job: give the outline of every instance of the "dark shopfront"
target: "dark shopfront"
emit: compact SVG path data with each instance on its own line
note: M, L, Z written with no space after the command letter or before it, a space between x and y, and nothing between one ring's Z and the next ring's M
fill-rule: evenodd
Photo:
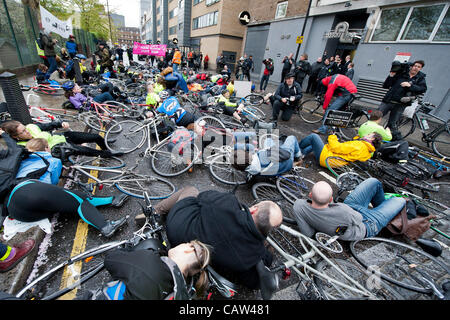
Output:
M324 37L328 39L325 46L324 51L327 57L339 55L343 61L347 55L350 55L353 60L369 15L365 10L356 10L358 11L335 14L332 30L324 34Z

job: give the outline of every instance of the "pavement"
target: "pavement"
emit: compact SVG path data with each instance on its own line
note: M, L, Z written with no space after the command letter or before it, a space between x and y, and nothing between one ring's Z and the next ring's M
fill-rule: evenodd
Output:
M38 227L34 227L26 232L18 234L6 243L10 245L18 244L29 238L33 239L37 242L34 250L21 262L13 269L6 273L0 273L0 291L6 292L10 294L15 294L26 285L27 280L30 276L35 262L40 256L45 255L45 246L49 246L48 235ZM290 122L285 123L279 122L279 128L282 133L287 135L294 134L299 140L311 132L318 125L309 125L302 122L298 116L294 116ZM181 187L187 183L186 180L195 181L201 191L208 189L223 189L223 187L205 177L206 170L199 170L195 169L188 179L184 176L176 180L172 181L177 187ZM298 296L295 290L296 284L291 281L284 284L280 291L275 294L274 300L298 300ZM44 96L40 95L37 102L41 105L52 107L60 107L65 98L59 97ZM416 145L421 148L427 149L426 145L422 143L418 134L414 134L407 140L412 144ZM32 84L32 76L28 75L23 75L19 77L19 83ZM249 291L244 295L244 299L256 299L260 296L254 291ZM269 82L266 92L274 92L279 84L277 83ZM238 196L248 202L251 197L248 190L245 190ZM265 105L265 111L270 113L270 107ZM98 235L96 234L89 237L94 237L98 242ZM317 173L313 173L317 179L320 177ZM4 100L2 94L0 94L0 101ZM81 125L76 130L83 130ZM127 207L126 211L133 210ZM255 87L259 87L258 81ZM305 94L305 99L309 96ZM316 168L310 168L314 171ZM129 227L133 229L134 225Z

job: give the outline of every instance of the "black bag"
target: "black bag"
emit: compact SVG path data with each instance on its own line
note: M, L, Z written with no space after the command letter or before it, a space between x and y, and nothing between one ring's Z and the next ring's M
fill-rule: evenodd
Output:
M38 178L46 172L49 166L48 162L45 158L41 157L46 166L44 167L29 173L26 177L20 178L16 178L22 160L28 157L31 153L21 146L6 133L3 133L0 138L0 201L2 204L2 216L6 214L6 210L4 210L5 201L7 196L18 183L24 180Z
M404 140L389 142L381 145L377 152L377 156L386 161L393 163L397 163L401 160L408 160L408 150L409 146L408 142Z

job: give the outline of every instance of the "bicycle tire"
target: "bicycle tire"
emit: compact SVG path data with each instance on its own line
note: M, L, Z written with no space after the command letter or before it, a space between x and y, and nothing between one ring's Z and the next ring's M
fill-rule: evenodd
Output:
M441 130L441 131L436 134L432 141L432 147L434 152L438 155L444 158L449 159L450 159L450 134L446 127Z
M276 185L274 184L264 182L260 182L253 185L251 191L252 189L252 195L255 200L259 202L267 200L275 202L281 209L283 213L283 219L286 218L294 219L293 207L291 203L282 195Z
M255 106L246 106L244 110L243 109L243 114L244 116L252 121L264 121L266 117L265 113L262 110Z
M301 199L307 198L307 197L313 186L315 182L297 175L290 174L280 175L282 176L277 177L276 181L276 185L278 189L283 196L288 201L292 204L294 204L296 200Z
M206 129L210 129L217 130L223 132L225 132L226 127L222 121L218 118L213 116L208 115L200 117L196 121L196 123L203 121L206 123L205 126Z
M426 288L411 277L407 279L401 279L401 275L405 275L403 271L397 270L399 263L403 263L407 271L413 265L426 269L427 274L433 279L439 277L440 281L450 278L450 269L447 265L431 255L421 250L404 243L389 239L374 237L351 242L350 249L352 256L365 268L375 270L377 275L382 279L387 281L399 287L415 292L425 294L431 294L431 288ZM400 255L404 256L409 260L409 264L401 258ZM385 262L381 259L390 259L391 260ZM423 264L427 264L424 268Z
M352 116L352 117L346 128L339 128L339 131L343 138L350 141L353 140L354 137L358 135L358 130L361 125L369 120L369 118L366 112L359 110L358 109L356 116Z
M242 171L235 168L234 167L230 158L232 155L220 154L218 156L214 157L209 165L209 170L213 177L219 181L226 184L231 185L235 185L237 184L242 185L247 183L246 178L247 175L245 171Z
M177 176L189 170L194 164L197 159L199 152L198 147L193 143L188 143L187 146L191 146L194 150L186 150L189 148L183 148L183 153L181 156L178 152L174 151L177 146L173 147L169 146L170 140L167 140L162 144L152 151L151 162L152 169L158 174L162 176L169 177Z
M119 116L124 117L126 114L130 109L128 106L120 102L116 101L106 101L100 104L100 105L107 110L112 114L116 116Z
M416 123L415 123L414 119L412 119L402 115L399 120L397 126L398 130L400 134L400 139L404 139L405 138L413 133L416 127Z
M262 105L263 101L264 101L264 97L262 95L256 94L250 94L244 97L245 102L253 106L257 106Z
M105 143L108 149L113 152L119 152L130 153L134 151L140 147L144 142L147 137L147 132L141 123L133 120L123 120L110 128L105 135ZM116 127L120 128L120 131L116 130Z
M315 99L308 99L304 101L300 104L300 105L298 113L299 117L304 121L311 124L317 123L323 120L323 110L321 102Z
M117 157L104 158L100 157L90 156L83 156L71 155L67 158L72 164L76 165L80 165L86 168L91 170L102 169L116 169L124 167L126 165L124 161Z
M82 121L90 128L96 131L105 133L109 130L114 127L116 131L120 129L120 127L115 126L119 123L116 120L109 118L104 117L100 118L96 114L89 112L82 116Z
M118 190L124 193L137 198L144 199L144 193L146 190L150 197L151 200L165 199L174 193L176 189L172 182L160 177L154 176L142 175L134 174L130 174L122 177L114 184Z

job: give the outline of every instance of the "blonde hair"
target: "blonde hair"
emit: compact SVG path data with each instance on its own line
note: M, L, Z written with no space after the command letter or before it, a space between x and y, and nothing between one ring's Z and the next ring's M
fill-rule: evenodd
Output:
M197 260L189 266L188 269L188 275L191 276L198 274L196 273L200 273L199 277L195 284L195 288L197 296L201 297L209 286L209 281L207 273L205 269L210 262L211 258L211 247L197 240L193 240L188 243L194 248L194 250Z
M48 146L48 141L42 138L33 138L26 143L26 149L33 152L38 151L46 151L46 149L49 145Z

